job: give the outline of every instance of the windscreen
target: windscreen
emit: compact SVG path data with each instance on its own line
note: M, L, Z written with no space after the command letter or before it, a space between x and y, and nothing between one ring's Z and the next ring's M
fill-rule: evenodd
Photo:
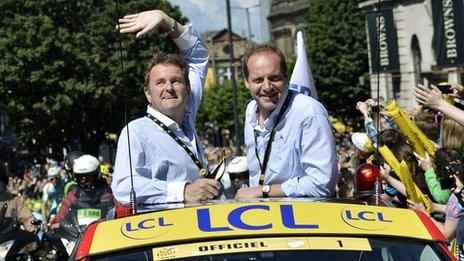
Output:
M119 252L96 257L91 260L119 260L123 261L132 260L193 260L204 261L251 260L339 260L343 261L352 260L366 261L371 260L425 260L430 261L451 260L437 243L421 241L410 239L379 239L357 238L315 237L310 238L298 237L296 238L266 238L231 240L216 241L148 248L143 248L131 251Z

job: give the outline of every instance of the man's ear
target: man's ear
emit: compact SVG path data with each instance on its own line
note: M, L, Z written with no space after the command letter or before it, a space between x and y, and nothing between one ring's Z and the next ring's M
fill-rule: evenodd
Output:
M246 79L244 79L244 83L247 89L250 89L248 80Z
M288 74L288 72L283 74L285 78L286 85L288 85L290 80L290 78Z
M150 95L151 93L149 88L148 87L144 87L144 89L143 89L148 102L151 104L151 95Z

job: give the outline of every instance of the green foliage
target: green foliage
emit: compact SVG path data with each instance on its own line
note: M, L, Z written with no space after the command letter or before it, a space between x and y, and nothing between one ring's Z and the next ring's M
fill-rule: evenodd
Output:
M218 133L222 133L224 130L228 130L230 134L230 138L233 138L234 132L233 109L232 86L230 81L227 81L223 84L217 84L204 91L201 105L197 117L197 121L196 125L199 136L205 137L213 135L215 129L217 129ZM245 110L248 103L251 99L250 93L244 84L242 80L237 82L237 96L238 106L237 106L239 122L239 131L240 139L243 134L243 129L245 117Z
M286 62L288 73L288 75L291 75L294 69L296 63L296 59L297 59L296 55L292 54L286 57Z
M320 100L328 110L331 115L345 121L352 121L357 101L367 99L370 91L368 86L359 86L358 78L368 71L368 62L365 26L363 12L356 6L359 1L313 0L306 15L306 38L308 50L308 56Z
M36 156L43 155L45 147L50 146L59 153L62 147L74 147L76 142L82 144L84 151L95 153L106 132L119 133L124 123L124 105L126 101L129 109L129 119L141 116L146 108L146 101L142 91L145 63L156 52L177 52L173 42L157 32L142 40L135 40L134 36L119 35L115 27L117 18L124 15L152 9L161 9L183 23L187 20L182 17L178 7L174 8L166 0L119 0L119 15L116 9L116 1L90 0L69 1L57 0L31 1L1 0L0 5L0 73L0 111L10 117L10 127ZM121 64L118 38L122 41L122 57L124 61L124 76L121 70Z

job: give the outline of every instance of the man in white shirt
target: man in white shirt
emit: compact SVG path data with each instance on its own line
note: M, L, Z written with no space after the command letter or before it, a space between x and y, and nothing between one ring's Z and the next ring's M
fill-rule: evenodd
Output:
M123 129L119 138L112 187L114 195L119 202L128 204L131 184L130 171L132 165L133 180L137 203L157 204L162 203L206 200L216 197L220 188L220 183L212 179L199 178L205 174L207 167L206 160L198 137L195 130L194 122L201 101L202 91L206 75L209 56L206 47L199 37L193 25L183 26L160 10L155 10L127 16L119 20L121 33L135 33L138 38L147 34L150 30L158 28L172 38L181 51L181 57L174 55L156 55L149 64L145 80L144 92L149 103L146 116L128 123L129 129L131 161L130 163L127 126Z
M252 47L245 53L242 64L246 86L250 91L253 100L249 103L246 111L245 130L245 142L247 146L247 155L250 178L250 187L241 188L236 194L236 198L299 197L330 197L334 195L338 174L334 139L329 118L326 110L318 101L306 95L292 92L288 89L288 76L285 59L280 50L268 44L261 44Z

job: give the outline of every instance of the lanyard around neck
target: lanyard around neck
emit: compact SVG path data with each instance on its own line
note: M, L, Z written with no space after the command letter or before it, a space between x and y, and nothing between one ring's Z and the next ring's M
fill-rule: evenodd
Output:
M261 171L259 175L259 185L263 185L264 184L265 174L266 169L272 147L272 142L273 142L276 130L276 127L282 118L284 113L287 109L290 103L290 102L292 95L290 91L289 91L283 105L282 106L277 117L276 118L275 123L271 131L269 139L266 146L265 152L262 164L259 157L257 140L257 136L255 132L254 138L255 136L255 155L257 159L260 166Z
M183 148L190 157L197 167L198 167L200 176L203 177L207 174L209 174L209 172L203 165L200 161L190 149L163 123L158 119L152 115L148 113L147 112L147 117L153 121L165 131L169 136L175 140L177 144Z

